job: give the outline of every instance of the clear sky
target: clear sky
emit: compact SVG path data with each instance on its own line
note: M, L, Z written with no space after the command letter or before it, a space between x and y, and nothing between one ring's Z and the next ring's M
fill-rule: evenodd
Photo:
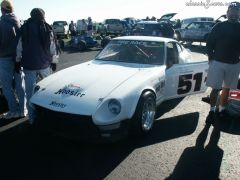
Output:
M119 18L121 19L125 17L145 18L146 16L160 18L162 14L171 13L175 12L179 14L174 18L182 18L198 16L210 16L216 18L221 15L226 13L227 8L226 3L232 2L229 0L12 0L14 7L15 13L19 19L23 19L24 20L30 17L30 11L34 8L39 7L45 10L46 16L46 21L50 23L56 20L64 20L68 21L72 20L76 21L91 16L94 21L100 22L107 18Z

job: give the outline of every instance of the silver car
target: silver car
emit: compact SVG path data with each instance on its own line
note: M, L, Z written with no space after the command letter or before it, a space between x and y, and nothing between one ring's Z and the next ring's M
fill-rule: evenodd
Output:
M175 32L175 38L179 41L197 42L206 42L208 36L211 31L212 28L215 24L215 22L204 21L198 22L197 21L189 24L184 28L176 29Z

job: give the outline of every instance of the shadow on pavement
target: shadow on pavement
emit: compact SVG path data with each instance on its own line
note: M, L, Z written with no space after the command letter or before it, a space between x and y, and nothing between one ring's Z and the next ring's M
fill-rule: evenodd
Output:
M231 134L240 135L240 119L239 117L233 118L234 117L230 117L224 120L216 120L215 124L213 125L218 127L220 131L225 132Z
M0 162L1 176L5 179L35 179L39 180L56 179L103 179L110 173L126 158L137 148L142 147L176 138L190 134L194 131L197 125L199 117L199 113L192 113L156 121L156 123L152 133L144 138L139 137L137 138L130 137L114 144L94 144L70 141L59 137L49 136L37 133L32 130L27 128L25 124L23 124L11 130L12 133L0 134L0 154L1 164Z
M156 118L157 118L161 117L164 113L168 112L175 108L184 98L185 97L181 97L181 98L174 99L165 101L162 103L157 107Z
M168 180L183 179L188 180L197 179L195 180L206 179L219 179L220 168L223 156L224 153L222 149L218 147L217 143L218 143L220 136L220 132L219 127L215 126L211 134L210 140L208 144L204 147L205 142L209 131L210 125L206 125L199 135L196 141L196 145L193 147L189 147L185 149L180 158L173 172L167 179Z
M7 103L7 102L4 96L0 96L0 114L1 114L7 111L8 110Z

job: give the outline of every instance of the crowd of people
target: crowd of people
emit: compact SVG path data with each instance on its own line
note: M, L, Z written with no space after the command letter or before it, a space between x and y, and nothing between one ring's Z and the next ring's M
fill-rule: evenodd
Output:
M35 8L30 12L30 17L21 27L19 21L14 14L14 9L12 3L7 0L3 0L1 3L1 12L2 14L0 22L0 82L2 86L3 93L7 101L9 111L3 114L2 119L9 120L24 117L28 114L29 118L29 123L32 124L34 117L33 110L29 101L32 95L35 84L40 80L50 75L52 71L56 69L56 61L55 59L59 53L57 46L57 42L52 28L45 20L45 13L43 9ZM15 88L13 88L13 80L15 83Z
M83 19L78 23L80 23L79 26L80 29L79 30L81 35L86 35L90 37L93 36L93 23L91 17L88 17L87 21L87 23L85 19ZM69 31L71 35L72 36L78 35L77 34L77 27L75 23L74 24L73 19L69 25Z

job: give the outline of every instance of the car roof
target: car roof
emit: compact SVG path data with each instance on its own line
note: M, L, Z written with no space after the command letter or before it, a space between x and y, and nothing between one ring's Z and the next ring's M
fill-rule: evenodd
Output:
M216 22L212 21L194 21L190 23L213 23L214 24Z
M128 40L143 41L151 41L164 42L166 43L171 41L171 42L175 41L173 42L177 42L176 40L169 38L160 37L150 36L121 36L123 37L119 37L112 39L115 40Z

